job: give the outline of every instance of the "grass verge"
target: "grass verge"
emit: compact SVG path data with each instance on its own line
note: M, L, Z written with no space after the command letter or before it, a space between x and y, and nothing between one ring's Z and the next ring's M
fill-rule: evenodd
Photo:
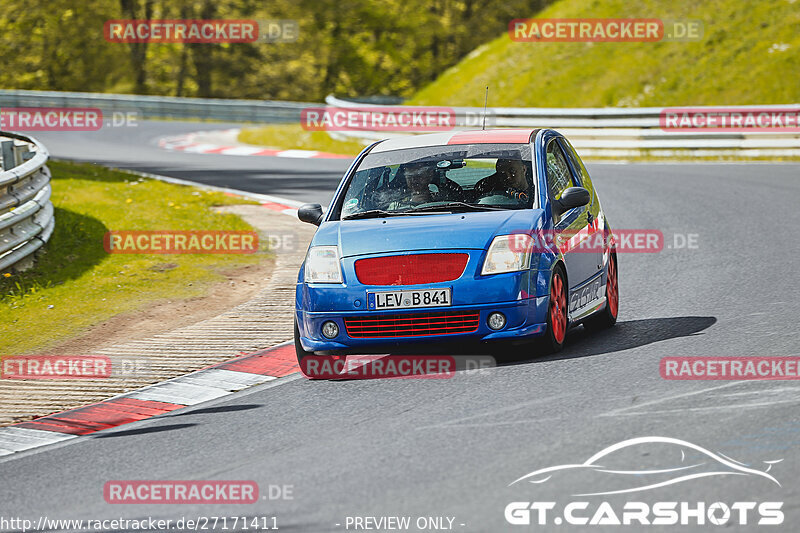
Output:
M243 129L237 138L241 142L276 149L293 149L312 150L345 155L357 155L365 147L361 143L349 141L339 141L332 138L325 131L306 131L298 124L281 124L254 128Z
M24 354L40 351L76 336L91 326L121 313L138 310L158 301L184 299L203 296L214 283L224 279L220 272L256 263L264 258L264 254L199 254L153 255L107 254L103 247L103 235L112 230L254 230L251 226L235 215L214 212L214 206L254 202L219 193L147 179L94 165L52 161L48 165L52 173L52 200L55 208L56 228L34 268L21 273L0 272L0 355Z
M800 70L800 9L794 0L764 2L757 0L676 0L669 2L654 0L562 0L539 13L520 13L518 17L555 18L625 18L698 19L704 22L704 36L700 41L640 43L514 42L505 34L478 48L407 102L418 105L483 106L484 88L489 85L489 106L575 107L782 104L800 101L800 84L796 75Z

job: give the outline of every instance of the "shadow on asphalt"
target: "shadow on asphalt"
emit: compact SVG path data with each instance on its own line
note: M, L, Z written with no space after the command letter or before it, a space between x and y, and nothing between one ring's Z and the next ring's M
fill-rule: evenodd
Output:
M201 409L184 411L182 410L173 414L164 416L161 418L167 418L190 415L205 414L212 414L230 412L242 411L260 408L265 405L259 404L244 404L242 405L226 405Z
M600 355L627 350L670 339L697 335L717 322L716 317L706 316L687 316L683 317L655 318L619 322L613 327L606 330L591 332L580 326L569 331L562 352L555 354L538 356L534 353L527 357L514 359L509 359L505 362L513 364L524 362L542 362Z
M120 431L116 431L112 433L108 433L93 435L90 437L95 438L103 438L122 437L154 433L182 429L189 427L195 426L198 424L188 423L186 424L176 424L152 427L145 427L136 429Z
M547 355L534 343L512 345L508 344L489 346L480 343L462 344L441 344L434 347L423 345L417 346L389 347L372 363L367 363L359 372L338 375L332 379L347 381L354 379L378 379L390 377L370 368L383 359L383 355L390 354L394 358L406 356L447 356L455 363L454 372L467 371L500 366L537 363L601 355L632 349L669 339L697 335L717 322L716 316L684 316L682 317L656 318L619 322L613 327L606 330L591 332L579 325L568 332L564 348L560 353ZM433 377L435 372L428 375L424 373L415 377ZM331 379L329 375L322 379Z

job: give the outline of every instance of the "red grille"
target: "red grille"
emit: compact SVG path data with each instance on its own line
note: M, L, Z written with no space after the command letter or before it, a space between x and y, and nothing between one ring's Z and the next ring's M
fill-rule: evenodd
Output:
M448 312L376 315L345 318L345 325L348 335L353 338L406 337L441 335L472 332L478 329L480 312L474 311L452 311Z
M363 284L372 285L409 285L424 284L451 281L460 277L466 266L469 256L464 253L432 253L428 254L402 255L361 259L355 261L355 269L358 280Z

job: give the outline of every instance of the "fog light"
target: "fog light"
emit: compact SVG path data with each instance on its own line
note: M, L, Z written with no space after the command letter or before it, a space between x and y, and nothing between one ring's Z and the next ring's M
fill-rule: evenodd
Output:
M329 321L325 321L322 326L322 333L326 338L331 339L335 338L339 334L339 330L338 326L335 322Z
M487 323L490 328L494 330L500 330L505 326L506 322L506 317L502 313L498 312L492 312L488 317Z

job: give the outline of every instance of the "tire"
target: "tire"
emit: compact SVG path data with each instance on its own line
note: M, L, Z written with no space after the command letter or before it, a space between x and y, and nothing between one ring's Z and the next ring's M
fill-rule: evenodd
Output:
M299 328L295 316L294 321L294 343L298 364L302 367L302 360L307 356L313 355L313 352L305 351L301 344L300 339Z
M300 342L299 328L295 316L294 323L294 343L298 365L302 374L309 379L328 379L332 377L328 375L321 376L319 375L309 375L304 368L309 365L303 365L303 360L308 357L312 356L318 360L316 361L324 360L332 362L337 358L329 355L324 356L320 356L305 350Z
M613 252L609 258L606 288L606 297L607 301L606 305L601 311L590 317L584 322L584 326L587 330L594 331L610 328L614 326L617 320L619 302L618 273L616 256Z
M561 266L557 266L554 270L550 285L550 296L548 304L547 319L547 328L541 340L542 347L548 353L555 353L562 350L568 325L567 306L567 286L565 273Z

